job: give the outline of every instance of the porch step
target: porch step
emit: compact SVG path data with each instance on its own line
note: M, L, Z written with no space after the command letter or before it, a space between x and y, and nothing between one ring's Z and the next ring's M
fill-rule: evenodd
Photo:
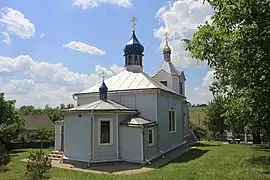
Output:
M53 151L49 154L48 155L49 159L52 160L58 161L62 161L64 154L62 151Z

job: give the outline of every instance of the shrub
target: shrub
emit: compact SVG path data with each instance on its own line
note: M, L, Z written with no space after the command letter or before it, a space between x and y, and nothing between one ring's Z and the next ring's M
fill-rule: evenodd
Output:
M51 166L51 161L45 153L41 150L40 151L32 152L29 154L27 163L26 168L26 173L27 177L31 180L41 180L49 178L50 176L49 170L51 169L52 165Z
M8 168L6 167L10 161L10 157L8 153L8 152L4 146L4 144L3 146L0 142L0 172L3 171L4 171Z
M203 127L203 126L195 124L191 122L190 123L190 131L191 129L194 133L197 139L200 140L207 137L207 133L206 128Z

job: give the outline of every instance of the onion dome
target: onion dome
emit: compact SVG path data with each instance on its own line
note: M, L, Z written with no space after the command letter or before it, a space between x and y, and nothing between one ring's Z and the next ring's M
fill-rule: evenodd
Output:
M100 96L100 100L106 101L107 99L108 88L105 83L104 80L99 89Z
M167 42L165 46L163 49L163 53L165 54L166 53L170 53L171 55L171 49L168 44Z
M135 32L134 30L131 38L126 45L124 49L124 56L129 55L143 55L144 49L143 45L141 44L140 43L135 34Z

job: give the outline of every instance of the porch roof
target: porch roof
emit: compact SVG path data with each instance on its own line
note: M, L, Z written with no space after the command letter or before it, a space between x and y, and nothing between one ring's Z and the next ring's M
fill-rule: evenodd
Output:
M89 111L93 110L98 111L126 111L137 112L137 110L133 109L130 108L116 102L111 100L103 101L104 100L99 100L88 104L86 104L79 106L66 110L67 111Z
M147 119L140 117L128 117L124 122L123 120L123 124L134 125L145 125L155 123L154 121L151 121Z

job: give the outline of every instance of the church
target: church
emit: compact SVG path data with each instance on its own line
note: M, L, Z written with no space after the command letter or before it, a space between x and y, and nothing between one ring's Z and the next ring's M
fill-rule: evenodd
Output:
M171 61L171 48L169 47L168 38L166 38L166 44L163 50L164 60L155 75L151 76L144 72L143 68L144 54L144 46L139 42L135 32L135 19L133 19L133 29L131 38L124 47L124 54L125 70L109 78L105 79L93 86L79 93L73 94L74 98L77 102L77 106L64 112L64 120L55 124L55 150L63 151L63 162L82 162L90 164L93 163L112 162L119 161L139 163L143 164L148 163L157 158L176 148L181 147L185 148L187 144L186 138L189 133L189 109L185 94L185 76L183 71L178 71Z

